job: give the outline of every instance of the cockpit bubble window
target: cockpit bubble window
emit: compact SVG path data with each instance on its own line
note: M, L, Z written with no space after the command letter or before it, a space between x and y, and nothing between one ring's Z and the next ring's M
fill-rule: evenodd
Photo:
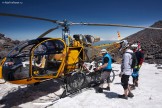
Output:
M53 40L47 40L41 43L35 47L34 48L33 53L34 51L34 57L33 55L32 61L35 61L32 64L32 74L33 72L32 76L36 76L36 77L40 76L49 75L56 75L58 70L60 67L64 56L63 51L64 47L65 47L63 42L62 41L57 39L57 40L55 39Z
M47 41L44 43L47 48L47 53L61 53L63 50L64 49L64 45L62 41L58 40L50 40L48 41Z

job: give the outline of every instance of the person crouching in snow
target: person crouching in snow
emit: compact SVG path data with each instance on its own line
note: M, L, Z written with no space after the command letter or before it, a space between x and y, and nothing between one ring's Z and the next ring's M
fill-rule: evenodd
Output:
M97 92L102 93L103 91L103 89L110 91L110 73L112 70L112 65L111 67L112 61L112 57L111 59L110 53L109 55L106 49L102 49L101 52L103 56L102 59L102 65L98 67L97 67L95 71L99 71L97 70L101 71L101 79L99 87L97 91ZM106 80L108 84L107 88L103 88L103 85Z
M127 40L123 40L121 41L120 42L120 47L119 51L122 51L124 53L122 58L121 69L121 73L119 75L121 78L121 83L123 87L124 91L124 94L122 95L118 95L119 98L128 99L128 97L132 97L135 96L131 93L130 88L128 82L129 84L129 78L132 74L132 70L131 66L132 62L132 54L133 52L130 48L129 50L129 45Z

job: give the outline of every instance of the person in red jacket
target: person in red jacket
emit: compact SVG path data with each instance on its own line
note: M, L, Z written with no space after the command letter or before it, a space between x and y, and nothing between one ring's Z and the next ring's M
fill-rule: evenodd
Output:
M144 60L144 53L141 48L139 41L138 43L136 43L130 46L134 48L134 52L136 56L137 60L137 64L133 70L132 76L133 82L133 84L131 88L134 89L136 88L134 87L138 87L138 81L139 75L139 71L141 67Z

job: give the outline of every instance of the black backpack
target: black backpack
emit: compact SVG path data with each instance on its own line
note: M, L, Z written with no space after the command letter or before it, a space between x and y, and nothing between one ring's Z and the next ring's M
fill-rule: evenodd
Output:
M136 65L137 67L137 58L135 54L136 53L132 53L126 52L130 54L131 54L132 58L132 61L131 68L135 68Z

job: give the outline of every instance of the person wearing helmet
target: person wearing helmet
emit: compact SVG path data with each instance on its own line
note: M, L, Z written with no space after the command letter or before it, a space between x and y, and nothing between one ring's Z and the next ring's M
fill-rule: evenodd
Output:
M139 43L135 43L130 46L132 47L137 59L137 65L134 67L132 75L133 82L133 86L132 84L131 89L135 89L135 87L138 87L138 83L139 71L142 65L144 58L144 54L142 50L141 49L140 43L138 42Z
M102 71L101 74L101 79L99 87L97 91L97 92L102 93L103 91L103 89L110 91L110 81L109 77L110 79L109 75L110 77L110 73L112 70L112 65L111 67L112 61L112 59L110 53L109 55L106 49L102 49L101 52L102 56L103 54L102 61L102 65L96 68L96 70L98 70ZM108 84L107 88L103 88L103 85L106 80Z
M119 51L121 51L127 48L129 45L127 40L123 40L119 42L120 46Z
M124 91L124 94L122 95L118 95L119 98L128 99L128 97L132 97L135 96L131 93L130 88L128 83L129 81L129 77L131 76L132 72L131 63L132 65L132 54L130 54L134 52L129 48L128 40L127 42L127 40L123 40L120 42L120 46L119 51L123 52L124 53L122 58L121 69L121 73L119 75L121 78L121 83L123 87Z

